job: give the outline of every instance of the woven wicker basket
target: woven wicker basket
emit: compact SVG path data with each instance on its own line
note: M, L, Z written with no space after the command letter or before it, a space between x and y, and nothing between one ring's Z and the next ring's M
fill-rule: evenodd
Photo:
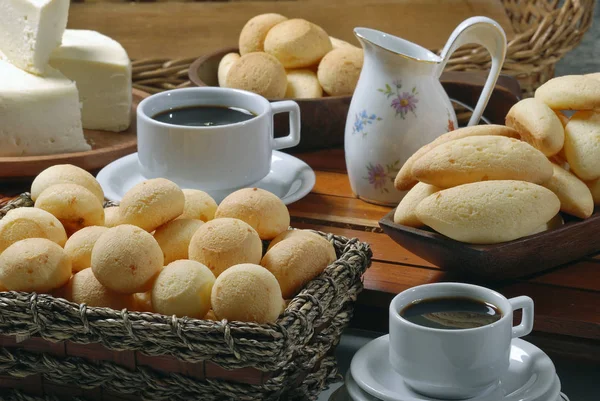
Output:
M352 315L353 304L362 289L361 276L370 264L371 251L368 245L357 240L329 234L319 233L334 245L339 258L294 297L278 321L272 324L214 321L172 317L151 313L121 311L75 304L49 295L17 292L0 292L0 396L10 400L39 399L49 396L96 400L251 400L314 399L328 383L339 379L333 351ZM33 205L27 193L0 209L0 219L12 208Z
M503 73L518 78L524 97L532 96L536 88L554 76L554 66L564 55L578 45L591 24L595 0L565 0L564 3L558 0L502 0L507 14L511 21L515 35L508 44L506 60L503 69ZM194 58L176 60L160 59L135 60L133 71L134 86L150 93L156 93L165 90L191 86L187 76L188 68ZM471 71L486 70L490 68L491 62L487 51L479 46L465 46L454 53L446 66L446 71Z

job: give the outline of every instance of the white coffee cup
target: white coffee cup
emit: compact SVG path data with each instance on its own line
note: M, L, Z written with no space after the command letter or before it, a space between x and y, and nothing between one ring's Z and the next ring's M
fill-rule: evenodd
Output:
M464 399L473 397L498 384L500 379L508 370L510 358L511 340L531 333L533 323L533 302L531 298L524 296L508 299L494 291L480 286L458 283L433 283L414 287L399 294L391 302L389 312L389 330L390 334L389 357L391 365L402 377L407 385L415 391L429 397L444 399ZM457 297L473 299L494 305L501 311L502 317L493 323L476 328L462 329L441 329L422 326L411 322L402 317L400 313L408 306L418 301L446 297ZM513 310L523 309L522 322L513 328Z
M142 175L148 178L167 178L182 187L210 190L219 190L240 188L254 183L265 177L270 171L272 150L294 147L300 142L300 113L298 105L292 101L270 102L262 96L246 91L228 88L208 87L197 87L171 90L153 95L143 100L138 106L137 115L138 157ZM157 121L153 117L162 112L174 109L201 105L223 106L245 109L257 116L243 122L214 126L187 126L170 124ZM273 114L289 112L290 135L280 138L273 138Z

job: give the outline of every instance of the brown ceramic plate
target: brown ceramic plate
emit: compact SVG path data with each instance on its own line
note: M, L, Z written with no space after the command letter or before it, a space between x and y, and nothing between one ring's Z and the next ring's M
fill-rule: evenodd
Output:
M300 105L302 125L301 143L292 151L302 151L335 147L343 145L346 118L352 96L337 96L309 99L292 99ZM485 81L486 73L472 72L449 72L443 74L441 78L442 84L450 97L474 108ZM512 105L520 99L520 89L517 81L507 76L501 76L485 111L484 115L492 123L503 124L505 115ZM219 63L223 56L232 52L238 52L237 48L232 47L217 51L199 58L192 63L188 71L188 75L191 82L198 86L218 86L217 72ZM287 115L275 115L275 137L287 136L289 127Z
M113 132L90 130L84 130L84 136L92 147L91 151L35 156L13 157L0 157L0 178L33 177L52 165L61 164L72 164L87 170L96 170L123 156L136 152L137 146L136 123L136 110L139 103L150 94L147 93L133 88L133 95L131 119L131 126L124 132Z
M566 223L561 227L508 242L490 245L475 245L456 241L431 230L408 227L393 222L394 209L381 219L379 223L384 232L396 242L415 254L447 271L452 271L487 280L512 279L537 273L581 258L600 251L600 238L597 234L600 229L600 211L598 207L590 218L582 220L563 215Z

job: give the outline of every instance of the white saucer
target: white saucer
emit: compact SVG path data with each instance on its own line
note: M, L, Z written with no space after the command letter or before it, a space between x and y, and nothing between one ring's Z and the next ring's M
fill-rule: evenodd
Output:
M315 174L311 167L296 157L277 151L273 151L271 163L271 169L268 175L261 180L247 187L256 187L270 191L282 199L286 205L295 202L310 193L316 181ZM141 173L137 153L134 153L121 158L105 166L97 175L97 179L104 191L105 197L112 201L119 202L127 191L137 184L147 179ZM224 190L206 191L219 203L228 195L239 188ZM205 190L200 187L192 187L192 189Z
M545 353L533 345L520 339L514 339L511 346L509 370L501 380L499 385L492 388L484 394L470 399L469 401L537 401L560 400L560 381L557 376L553 363ZM384 401L434 401L434 399L428 398L413 391L407 387L399 374L394 371L389 362L389 335L385 335L374 340L362 347L355 355L352 361L350 370L353 379L360 388L372 396ZM355 398L362 401L373 399L363 398ZM351 385L347 385L350 393Z

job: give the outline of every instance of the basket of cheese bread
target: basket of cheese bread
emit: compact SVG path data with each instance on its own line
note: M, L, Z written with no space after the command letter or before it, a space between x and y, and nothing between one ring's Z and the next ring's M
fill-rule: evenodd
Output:
M289 229L290 215L282 200L267 191L251 187L234 192L218 205L208 194L197 190L181 190L176 184L161 178L141 182L126 193L119 205L104 202L103 191L93 176L73 165L56 165L38 174L29 192L0 209L0 382L0 393L9 388L33 396L77 397L98 400L142 399L149 400L250 400L313 399L329 383L338 378L333 351L351 317L355 299L362 288L361 276L370 264L370 246L353 239L313 231Z
M594 233L600 226L600 214L594 211L594 206L600 204L600 114L597 110L600 106L600 80L597 74L554 78L537 89L534 98L525 99L515 104L506 115L506 126L490 125L462 128L442 135L413 154L402 167L395 180L396 189L407 191L397 208L380 221L383 230L402 245L438 266L485 278L513 278L533 273L581 258L600 250L600 241Z

